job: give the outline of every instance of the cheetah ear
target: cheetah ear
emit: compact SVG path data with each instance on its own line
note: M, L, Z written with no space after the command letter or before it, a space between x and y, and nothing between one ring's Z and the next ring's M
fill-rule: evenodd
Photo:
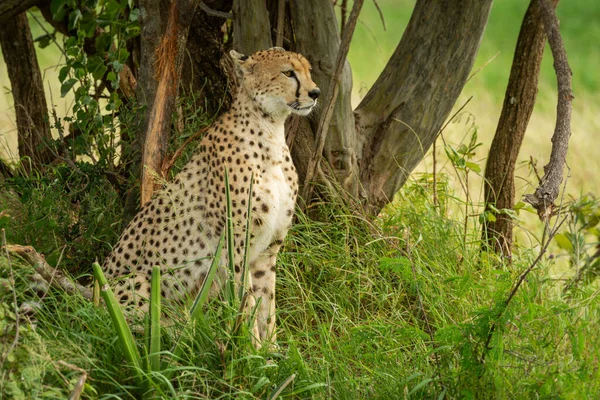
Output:
M240 53L232 49L229 54L233 60L235 67L235 71L239 78L242 78L243 76L252 72L253 63L251 57Z
M268 50L271 50L281 52L285 52L286 50L284 48L280 47L272 47Z
M246 61L249 57L249 56L242 54L234 50L230 50L230 55L234 61L234 62L238 63L242 63Z

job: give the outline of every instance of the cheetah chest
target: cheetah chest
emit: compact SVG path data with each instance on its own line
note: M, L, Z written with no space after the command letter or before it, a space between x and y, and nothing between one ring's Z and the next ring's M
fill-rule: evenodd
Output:
M264 177L260 184L255 187L256 198L261 200L261 204L256 209L254 217L260 219L259 230L256 223L252 232L255 236L255 246L259 249L266 249L274 240L282 240L287 232L291 223L292 219L296 195L295 192L295 179L290 179L290 175L295 174L295 171L284 173L282 164L269 166L265 171Z

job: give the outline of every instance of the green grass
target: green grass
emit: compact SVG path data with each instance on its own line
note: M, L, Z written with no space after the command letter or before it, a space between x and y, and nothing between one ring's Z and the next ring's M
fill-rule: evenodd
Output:
M235 317L223 302L213 301L206 310L206 322L196 325L179 363L170 364L172 379L162 385L164 398L267 398L294 374L294 378L283 390L279 398L393 399L404 398L596 398L600 393L597 359L600 337L597 327L600 311L597 284L584 284L562 296L563 281L552 279L547 272L554 259L544 257L503 315L484 362L480 362L486 335L514 281L535 256L531 250L519 249L511 266L505 265L492 255L480 254L476 231L469 230L465 245L462 223L444 217L444 212L431 204L431 195L424 184L412 184L402 190L399 198L373 225L343 207L333 205L321 206L318 211L328 222L314 222L301 215L288 236L278 265L278 351L254 350L246 333L237 338L230 336ZM1 393L14 398L66 398L81 374L58 364L60 359L83 369L89 374L83 398L133 398L139 395L122 353L106 310L79 298L52 289L45 294L34 331L23 320L18 344L2 367ZM7 260L1 257L3 352L11 344L15 330ZM13 259L19 302L36 297L28 288L29 269ZM162 327L162 349L170 349L185 324L177 314L171 315L175 323ZM453 203L451 193L441 190L442 204ZM142 350L146 339L138 334L135 339Z
M264 399L279 393L279 398L391 399L408 398L541 398L594 399L600 396L600 370L597 357L600 352L600 301L592 255L597 242L598 200L592 198L579 202L580 214L574 213L552 253L544 256L501 317L497 317L514 282L535 257L540 238L540 223L533 219L517 224L518 244L513 263L508 265L492 255L480 252L478 216L481 179L472 172L468 205L465 209L464 193L440 146L438 150L438 195L441 207L432 205L431 174L416 174L378 218L371 221L336 203L315 206L322 222L310 220L300 212L279 256L277 284L279 350L255 350L246 332L233 330L239 311L217 299L204 308L206 317L186 330L188 313L163 307L171 322L161 327L160 359L170 361L152 376L158 398ZM54 289L33 290L29 279L32 268L13 258L11 264L0 252L0 398L67 398L82 374L60 362L72 364L88 374L82 398L139 398L142 393L132 374L105 308ZM102 260L116 239L121 225L119 197L98 168L80 162L89 181L59 165L46 175L8 183L0 197L0 227L6 229L9 242L34 245L52 264L85 276L95 258ZM495 3L476 68L500 50L500 56L474 77L462 95L476 95L466 112L443 134L449 145L457 146L477 128L484 147L472 160L482 166L500 108L515 41L526 2L503 0ZM357 90L372 83L397 43L414 3L407 1L379 0L389 30L384 34L372 2L366 2L350 55ZM590 66L598 57L598 6L581 1L564 2L559 7L562 29L572 65L578 98L589 99L598 88L599 77ZM574 112L570 186L598 190L595 141L597 104L578 102ZM538 107L521 154L524 160L534 151L544 152L553 126L552 69L546 58ZM190 118L172 142L173 150L211 118L181 102ZM11 269L14 274L18 305L43 299L32 323L21 314L18 340L14 342L17 329ZM141 321L133 321L135 343L143 358L147 340ZM531 189L532 176L523 165L518 171L519 193ZM585 266L590 276L565 291L576 270ZM168 352L182 337L182 358L175 362ZM499 323L487 352L483 348L490 327L495 322ZM431 156L419 168L431 173ZM465 213L469 214L465 237Z

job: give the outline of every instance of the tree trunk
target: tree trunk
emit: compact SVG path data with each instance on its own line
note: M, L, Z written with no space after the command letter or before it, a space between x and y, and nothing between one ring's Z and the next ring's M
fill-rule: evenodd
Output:
M196 107L204 109L209 115L214 115L229 107L231 98L228 88L228 78L227 73L221 62L224 53L223 44L223 33L220 28L228 21L222 17L210 15L199 6L196 11L189 30L186 53L184 57L180 88L183 95L193 95ZM231 10L232 0L224 1L203 1L210 9L222 12Z
M233 49L243 54L251 54L257 51L272 48L269 17L266 5L266 0L233 0L233 22L234 28L233 45Z
M335 67L337 55L340 45L340 37L333 4L329 1L313 0L297 0L290 3L291 17L294 30L295 45L294 50L304 55L313 66L312 77L323 93L328 93ZM357 161L361 144L359 135L355 129L354 116L351 105L352 75L350 64L346 62L339 81L339 91L331 121L328 128L323 155L328 162L336 179L347 192L356 195L359 186ZM304 182L308 163L315 150L314 134L317 130L321 109L308 119L295 117L294 132L287 131L294 139L291 149L293 159L298 171L300 182Z
M363 143L359 165L362 197L366 198L372 213L376 214L394 195L429 149L460 93L472 68L490 11L492 0L471 0L456 2L440 0L418 0L409 23L399 44L383 72L355 111L356 123Z
M158 82L152 104L146 115L147 127L143 143L142 158L142 169L140 194L142 206L150 200L156 188L156 174L161 171L168 149L171 117L173 112L177 95L182 63L188 32L197 4L196 0L172 0L169 9L167 26L158 47L155 51L154 76Z
M563 41L559 31L558 20L550 0L539 0L542 18L554 60L553 64L557 78L558 94L556 123L552 139L552 148L548 164L544 166L544 174L538 187L534 193L525 195L525 201L529 202L536 209L541 220L547 222L555 213L555 202L560 192L571 130L572 96L572 74L568 61Z
M339 81L339 93L322 154L339 185L353 196L362 198L371 215L376 215L401 187L410 173L426 153L452 108L465 83L474 61L490 11L492 0L471 0L449 4L446 0L419 0L416 5L410 22L396 50L379 78L353 114L351 107L351 71L347 63ZM329 89L340 43L340 38L333 5L330 1L312 0L296 0L289 2L293 35L286 37L292 44L291 49L304 54L313 66L313 79L325 94ZM320 115L316 115L306 119L291 118L287 125L288 140L301 182L304 181L308 161L315 150L314 135ZM234 25L241 27L234 31L234 40L244 41L247 52L266 47L265 37L268 30L265 24L242 18L234 11ZM264 21L267 14L263 11L257 21ZM279 3L270 1L272 9ZM247 34L254 26L258 29ZM243 37L236 39L239 31Z
M36 56L35 49L26 13L24 12L15 17L4 21L0 33L0 42L4 59L6 63L11 84L17 123L18 137L18 148L20 157L30 157L34 170L51 161L51 153L49 149L52 139L48 118L48 112L41 75Z
M514 172L517 158L536 99L539 73L546 39L538 0L532 0L522 22L501 114L495 135L490 148L485 171L484 187L486 211L492 212L492 206L499 210L510 209L514 206L515 189L514 184ZM513 237L513 224L510 215L504 213L494 214L496 220L483 222L482 241L493 251L506 257L511 257Z

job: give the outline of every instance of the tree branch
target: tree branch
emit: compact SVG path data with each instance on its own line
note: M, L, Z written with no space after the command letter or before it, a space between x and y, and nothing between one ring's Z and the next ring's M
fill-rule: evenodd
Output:
M554 67L556 72L558 87L557 113L556 124L552 140L552 149L549 162L544 168L544 175L540 184L534 194L526 194L524 199L536 209L541 220L547 220L552 214L555 200L558 196L565 166L569 140L571 133L570 124L571 126L572 101L573 97L571 79L572 73L569 66L566 53L559 29L556 14L549 0L538 0L544 25L554 60Z
M18 255L35 269L48 283L70 294L74 294L78 293L88 300L92 300L93 296L91 289L74 282L67 277L60 271L54 268L47 263L42 255L36 252L34 248L30 246L12 245L7 245L6 247L8 252Z
M0 0L0 23L3 23L12 19L16 17L20 14L26 11L30 8L39 5L45 1L43 0ZM5 29L4 25L1 29Z
M333 78L340 46L340 36L333 3L329 1L315 0L295 0L289 3L293 34L289 35L295 40L293 49L302 54L309 60L313 68L311 75L325 97L335 80L339 91L331 119L327 127L324 150L318 154L325 157L330 167L324 169L333 172L341 187L353 195L357 195L359 185L358 178L359 174L357 161L360 157L361 139L356 132L351 102L352 74L349 63L344 61L342 71L337 81ZM317 132L321 114L326 111L321 107L308 118L291 117L287 127L298 126L292 133L288 128L287 134L293 133L294 138L292 156L298 172L300 182L304 183L307 172L309 159L316 153L315 131ZM304 192L301 186L300 193Z

